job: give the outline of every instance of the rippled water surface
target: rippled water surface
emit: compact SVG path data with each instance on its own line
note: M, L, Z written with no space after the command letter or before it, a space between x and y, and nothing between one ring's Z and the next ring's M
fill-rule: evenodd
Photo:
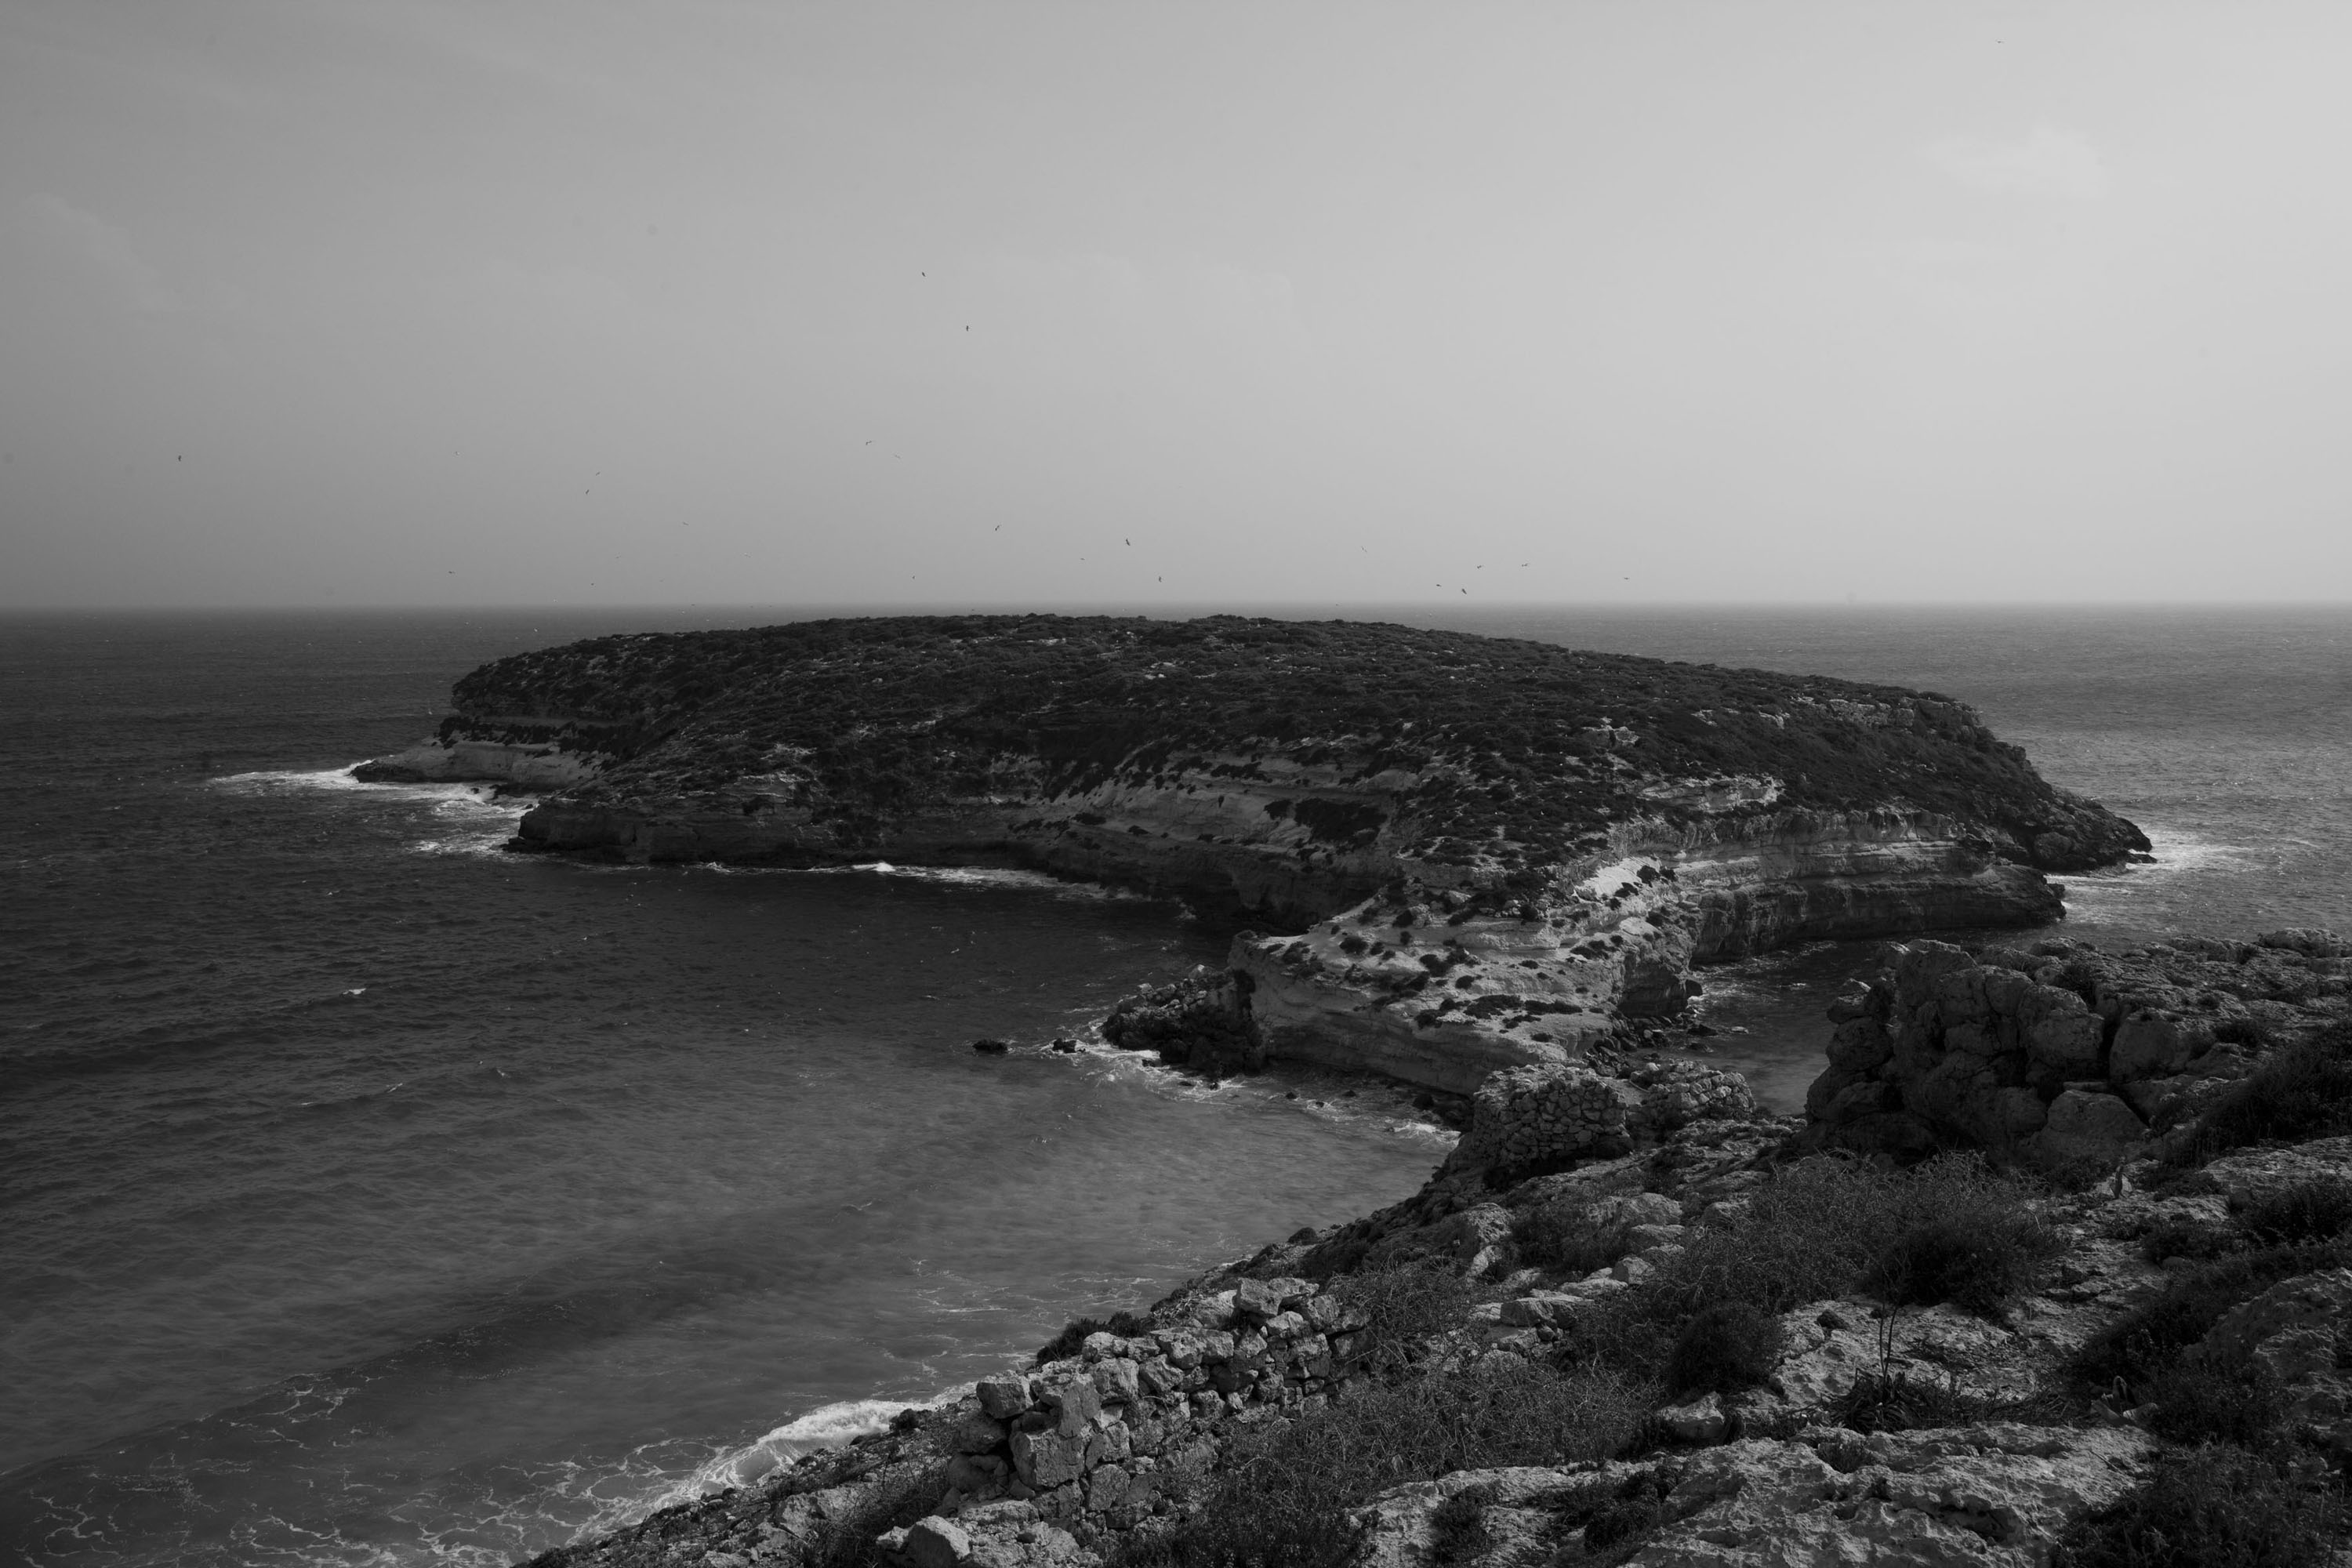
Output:
M784 1453L1003 1363L1081 1308L1133 1303L1207 1262L1411 1192L1444 1146L1389 1099L1261 1081L1213 1095L1113 1056L1048 1052L1125 988L1216 959L1223 942L1173 906L1010 877L597 869L499 855L517 807L467 788L352 785L339 770L428 730L454 678L487 657L599 632L779 618L730 613L56 618L0 623L0 1555L45 1563L502 1563L707 1484L760 1443ZM2125 946L2178 928L2240 934L2293 922L2352 926L2352 834L2343 763L2352 737L2352 618L2342 612L1732 615L1690 612L1491 616L1456 624L1606 648L1923 685L1976 703L2057 781L2112 803L2150 829L2159 865L2074 881L2074 932ZM1858 955L1828 947L1715 973L1723 1059L1788 1105L1818 1067L1820 1004ZM981 1034L1023 1043L1010 1058L973 1056Z

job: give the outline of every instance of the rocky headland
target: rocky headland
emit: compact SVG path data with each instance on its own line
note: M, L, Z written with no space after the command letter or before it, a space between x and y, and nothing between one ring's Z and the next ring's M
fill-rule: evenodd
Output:
M1245 1067L1282 1058L1378 1073L1461 1096L1497 1068L1574 1062L1633 1017L1674 1017L1698 988L1692 967L1811 940L2048 923L2063 910L2054 875L2111 864L2148 848L2134 825L2045 781L1961 702L1904 689L1681 664L1395 626L1213 617L1188 622L1041 616L883 617L597 639L498 660L461 679L437 736L355 770L362 780L487 780L546 793L521 820L516 848L652 860L1013 867L1154 890L1256 927L1236 937L1226 973L1128 1008L1112 1033Z
M1419 1194L1374 1215L1297 1236L1197 1279L1150 1308L1076 1321L1034 1359L957 1399L600 1541L543 1554L537 1568L874 1563L887 1568L1129 1568L1257 1563L1347 1568L1579 1564L2179 1565L2333 1563L2352 1536L2352 942L2299 930L2245 943L2189 941L2108 955L2080 942L1969 950L1929 941L1886 948L1831 1010L1829 1067L1809 1117L1760 1116L1738 1079L1693 1064L1607 1058L1503 1069L1479 1086L1463 1140ZM2059 1111L2073 1096L2105 1097L2132 1117ZM1852 1110L1858 1083L1882 1085L1871 1110Z

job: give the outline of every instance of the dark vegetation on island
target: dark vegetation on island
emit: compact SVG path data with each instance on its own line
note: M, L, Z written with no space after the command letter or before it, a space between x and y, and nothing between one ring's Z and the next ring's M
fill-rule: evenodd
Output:
M557 741L611 759L602 778L568 793L580 801L709 795L750 780L772 780L793 807L856 833L927 808L1037 787L1052 795L1189 773L1263 778L1262 761L1337 765L1360 783L1393 768L1414 775L1393 804L1412 823L1412 853L1441 861L1487 852L1540 864L1591 847L1629 817L1678 823L1700 815L1696 805L1651 788L1662 780L1778 779L1778 802L1733 809L1846 812L1902 805L1979 825L2000 838L1998 852L2053 871L2088 868L2147 847L2133 825L2041 779L2019 748L1997 740L1964 704L1897 688L1573 650L1548 644L1379 624L1212 617L1184 622L1038 615L844 618L747 629L608 637L499 659L459 680L444 735ZM1383 826L1379 808L1306 798L1289 807L1318 839L1346 844Z

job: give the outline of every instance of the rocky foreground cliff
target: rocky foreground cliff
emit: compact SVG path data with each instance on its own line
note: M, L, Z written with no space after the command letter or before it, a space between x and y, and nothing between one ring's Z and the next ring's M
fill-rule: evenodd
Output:
M947 1404L604 1539L544 1554L539 1568L875 1564L882 1568L1526 1568L1530 1565L2197 1568L2340 1563L2352 1521L2352 942L2306 931L2106 953L2074 942L1969 951L1929 942L1888 948L1833 1009L1836 1052L1811 1119L1760 1117L1738 1079L1698 1065L1609 1058L1498 1070L1479 1088L1465 1138L1420 1194L1377 1215L1293 1237L1142 1310L1076 1323L1035 1359ZM2063 1142L2019 1136L2014 1089L2049 1108L2073 1095L2107 1097L2132 1118L2079 1117ZM1833 1110L1861 1082L1885 1086L1863 1117Z
M1010 866L1143 888L1253 921L1215 994L1163 998L1197 1038L1227 1037L1242 1061L1292 1058L1371 1070L1461 1095L1498 1067L1572 1060L1629 1016L1676 1015L1695 990L1690 966L1810 940L2048 922L2063 910L2051 875L2106 865L2148 848L2131 823L2049 784L1962 703L1902 689L1590 653L1531 642L1347 622L966 616L821 621L748 630L605 637L502 659L463 678L437 737L356 770L367 779L486 779L549 792L521 820L517 848L654 860Z

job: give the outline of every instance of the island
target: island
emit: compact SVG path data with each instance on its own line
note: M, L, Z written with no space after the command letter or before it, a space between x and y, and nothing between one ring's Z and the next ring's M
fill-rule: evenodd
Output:
M1246 1067L1283 1058L1370 1072L1464 1097L1496 1068L1576 1061L1633 1018L1677 1016L1699 987L1693 967L1810 941L2048 923L2063 913L2060 875L2147 854L2147 839L2129 821L2047 782L1965 703L1897 688L1587 652L1536 642L1376 624L1213 616L1181 622L1044 615L838 618L744 630L608 637L499 659L463 678L437 735L354 770L362 780L478 780L545 793L520 820L516 849L658 861L1013 867L1157 891L1241 922L1225 973L1129 1014L1120 1033Z

